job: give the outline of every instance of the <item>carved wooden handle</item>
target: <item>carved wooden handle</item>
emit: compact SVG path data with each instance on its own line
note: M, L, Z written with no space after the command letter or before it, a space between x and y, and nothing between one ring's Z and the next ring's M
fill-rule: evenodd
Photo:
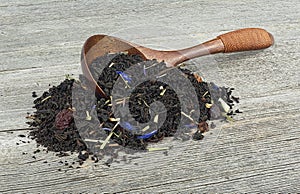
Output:
M225 53L242 51L254 50L263 49L271 46L274 42L273 36L270 33L263 29L257 28L244 28L246 29L242 29L231 32L226 33L221 35L216 38L219 39L223 42L224 47L224 51Z

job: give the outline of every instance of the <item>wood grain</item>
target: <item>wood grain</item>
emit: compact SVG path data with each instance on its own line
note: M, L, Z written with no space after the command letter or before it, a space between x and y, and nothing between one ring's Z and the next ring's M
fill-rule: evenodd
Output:
M150 0L144 1L90 1L18 0L14 1L2 0L0 4L0 80L0 193L58 193L62 192L83 193L123 192L142 193L245 193L251 192L270 193L299 193L300 165L300 78L299 3L295 0L284 2L278 0L272 1L201 1L192 0L186 1L173 0L159 1ZM128 156L130 163L113 163L111 168L101 164L86 163L83 168L73 169L59 163L61 160L71 162L76 159L76 154L61 159L53 153L43 151L34 155L36 159L32 158L36 149L35 141L17 136L21 134L27 134L25 113L33 111L31 92L36 91L38 95L49 88L48 84L56 85L64 79L65 74L80 74L80 54L82 45L88 36L101 33L109 34L147 46L175 49L179 49L203 42L223 33L246 27L258 27L266 29L274 35L276 45L261 52L251 52L235 54L220 55L193 60L188 67L202 75L206 81L214 81L221 85L235 87L235 92L242 98L239 108L245 112L239 115L234 123L218 123L216 128L207 133L204 140L199 142L192 141L182 142L169 139L152 146L173 146L166 157L162 152L139 153L133 156Z
M263 29L257 28L247 28L231 32L218 36L219 39L221 39L224 45L224 53L243 51L255 50L268 48L274 44L274 40L272 35L268 32Z

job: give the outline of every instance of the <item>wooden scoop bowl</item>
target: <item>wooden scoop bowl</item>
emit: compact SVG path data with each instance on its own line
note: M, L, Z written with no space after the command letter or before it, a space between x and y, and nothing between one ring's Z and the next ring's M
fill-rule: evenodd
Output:
M188 48L179 50L167 51L163 51L155 50L132 43L126 41L118 38L106 35L95 35L88 38L84 44L81 55L81 62L83 73L95 88L97 93L104 97L107 97L101 88L97 84L97 83L92 76L89 68L92 61L99 57L109 53L128 52L128 54L138 54L146 59L156 59L159 61L164 61L168 67L174 67L179 64L190 59L210 54L221 53L221 52L225 53L255 50L269 48L274 42L273 36L264 29L256 28L245 28L223 34L214 39L198 45Z

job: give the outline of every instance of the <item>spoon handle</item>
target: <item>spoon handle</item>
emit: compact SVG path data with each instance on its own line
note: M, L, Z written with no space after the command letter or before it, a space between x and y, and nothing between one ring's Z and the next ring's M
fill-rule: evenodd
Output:
M273 36L270 33L263 29L257 28L245 28L241 29L220 35L216 38L198 45L180 50L168 52L163 56L168 66L175 66L187 60L211 54L220 53L225 53L245 51L264 49L270 47L274 42Z
M224 48L223 52L226 53L233 52L246 51L264 49L270 47L274 42L273 36L270 33L263 29L257 28L244 28L246 29L242 29L226 33L219 36L216 38L221 40L224 46Z

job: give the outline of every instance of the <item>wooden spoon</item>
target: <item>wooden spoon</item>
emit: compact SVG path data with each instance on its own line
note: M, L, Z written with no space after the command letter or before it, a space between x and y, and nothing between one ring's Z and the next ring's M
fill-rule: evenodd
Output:
M269 48L274 42L273 36L264 29L256 28L245 28L223 34L214 39L198 45L188 48L179 50L167 51L161 51L148 48L114 37L106 35L95 35L88 38L84 44L81 55L81 62L83 73L91 83L91 86L96 88L96 92L102 96L107 97L101 88L97 84L97 83L92 76L90 70L90 65L96 58L109 53L128 52L128 54L138 54L147 59L156 59L159 61L164 61L168 67L173 67L187 60L210 54L221 53L221 52L225 53L255 50Z

